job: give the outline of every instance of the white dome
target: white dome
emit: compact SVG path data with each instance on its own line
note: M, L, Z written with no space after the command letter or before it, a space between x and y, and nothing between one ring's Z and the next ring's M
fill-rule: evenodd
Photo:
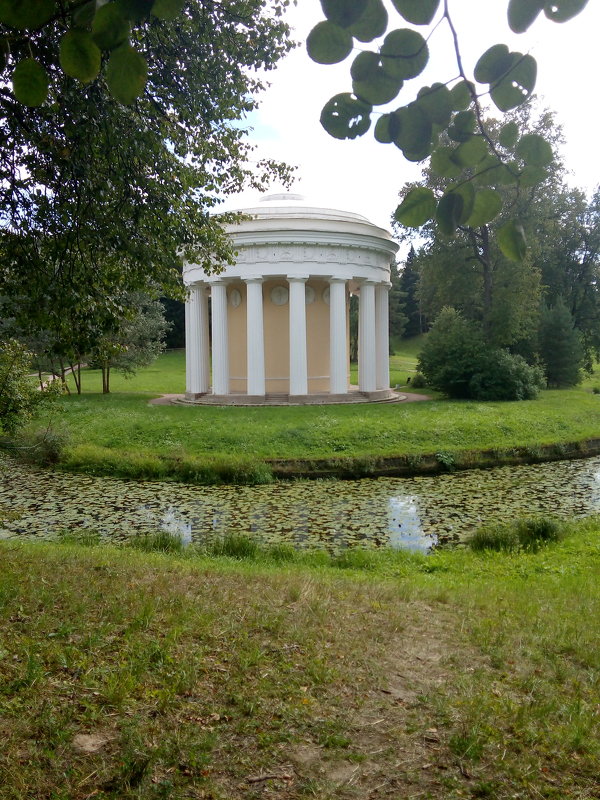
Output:
M397 248L389 231L379 227L360 214L343 210L322 207L307 199L303 195L291 193L277 193L261 197L254 206L234 209L250 219L225 227L237 245L250 242L257 235L259 240L265 241L265 237L272 239L282 235L285 241L289 236L296 237L301 232L310 236L312 240L328 241L332 235L338 234L344 237L356 237L373 242L377 241L379 245L396 252Z
M239 212L257 219L272 219L301 218L315 220L329 220L355 222L371 224L367 218L357 213L320 206L311 200L300 194L290 193L276 193L267 195L259 199L258 204L248 207L235 209Z

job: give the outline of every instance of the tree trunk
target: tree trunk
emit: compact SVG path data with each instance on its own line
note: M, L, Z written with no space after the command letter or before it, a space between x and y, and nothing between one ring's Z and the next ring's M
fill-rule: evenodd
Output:
M102 389L104 395L110 393L110 368L109 364L106 360L102 365Z
M62 361L62 357L59 361L60 367L60 377L62 385L68 395L72 394L71 393L66 378L66 372L63 360Z
M73 377L78 395L82 394L81 393L81 382L80 363L78 359L76 366L71 362L69 362L69 366Z

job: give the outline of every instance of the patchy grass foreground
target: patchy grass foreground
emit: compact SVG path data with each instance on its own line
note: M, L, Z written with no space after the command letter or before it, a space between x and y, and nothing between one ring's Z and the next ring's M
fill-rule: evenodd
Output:
M0 543L0 799L71 800L119 798L274 798L399 799L518 798L598 798L600 746L600 521L587 521L563 541L532 553L494 554L457 551L430 556L397 555L345 559L334 568L238 559L156 555L120 548Z

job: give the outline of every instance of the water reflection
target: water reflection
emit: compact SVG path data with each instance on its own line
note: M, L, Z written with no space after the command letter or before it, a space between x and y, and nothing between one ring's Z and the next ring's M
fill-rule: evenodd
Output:
M389 546L397 549L402 548L419 551L427 551L439 541L437 535L432 533L424 534L419 511L419 497L412 495L400 496L390 497L388 501L389 535Z
M54 537L60 530L92 529L108 540L123 540L137 533L163 529L181 535L185 542L201 542L230 533L249 534L264 543L287 542L295 546L338 549L350 546L387 546L425 551L436 543L456 542L487 521L504 521L527 514L549 513L561 516L582 516L600 512L600 458L522 467L509 467L409 479L296 482L254 487L197 487L157 482L125 482L113 479L46 472L16 464L4 457L0 459L0 536Z

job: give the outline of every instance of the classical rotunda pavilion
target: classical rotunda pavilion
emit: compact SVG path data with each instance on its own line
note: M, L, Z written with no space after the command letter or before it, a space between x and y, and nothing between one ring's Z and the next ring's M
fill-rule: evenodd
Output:
M249 219L227 228L237 254L236 263L218 274L208 275L197 265L188 262L184 267L184 281L189 291L186 307L186 401L222 404L325 403L380 401L395 397L389 386L389 326L388 297L391 265L398 247L388 232L355 213L312 206L297 194L269 194L255 207L240 209ZM359 296L358 387L350 385L349 336L349 305L351 293Z

